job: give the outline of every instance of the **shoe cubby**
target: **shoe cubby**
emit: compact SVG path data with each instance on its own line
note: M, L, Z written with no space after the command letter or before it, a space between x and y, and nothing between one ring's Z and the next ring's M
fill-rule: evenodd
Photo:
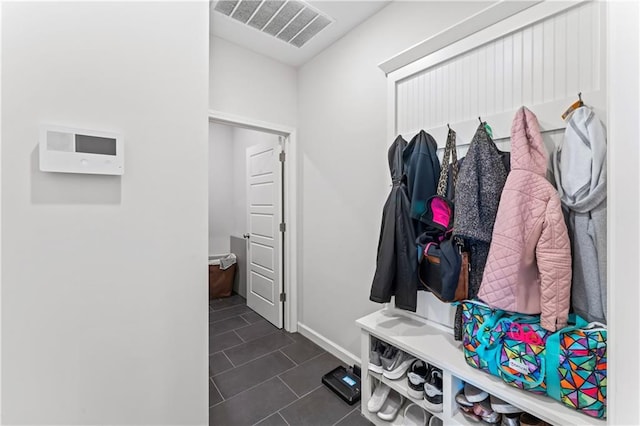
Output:
M367 396L367 403L375 389L381 382L390 387L392 391L396 392L401 395L404 399L403 407L398 414L397 418L391 422L385 421L379 418L376 413L372 413L368 411L367 405L364 400L364 392L362 393L363 397L362 402L362 411L365 416L375 424L384 425L395 424L402 425L404 418L404 410L408 404L412 403L417 405L431 416L435 416L441 420L444 420L442 412L435 412L431 411L425 407L424 400L414 398L409 395L406 375L399 379L393 380L389 379L378 373L368 371L369 376L369 380ZM362 371L365 368L363 364ZM363 388L366 385L362 384Z
M432 413L442 421L444 425L478 425L465 418L455 400L456 394L468 383L497 397L525 412L531 413L550 425L606 425L606 420L593 418L572 409L546 396L524 391L508 385L499 378L468 366L463 355L461 342L455 341L450 330L431 323L424 319L393 309L384 309L361 318L356 322L361 330L361 352L362 414L375 425L403 424L401 415L391 423L383 421L367 410L367 404L377 383L381 381L410 401L417 404L422 402L409 396L406 375L397 380L391 380L368 369L371 338L376 338L401 350L416 358L442 370L443 402L442 413Z

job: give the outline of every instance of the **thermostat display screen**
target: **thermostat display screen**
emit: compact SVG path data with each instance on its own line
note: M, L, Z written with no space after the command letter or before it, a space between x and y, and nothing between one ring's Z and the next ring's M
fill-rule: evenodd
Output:
M108 155L116 156L116 138L109 138L92 136L76 134L75 137L76 147L75 152L84 153Z

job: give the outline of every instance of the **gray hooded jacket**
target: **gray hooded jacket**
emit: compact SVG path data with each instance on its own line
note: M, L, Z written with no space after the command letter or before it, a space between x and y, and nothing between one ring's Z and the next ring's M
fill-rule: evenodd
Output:
M606 261L606 200L607 196L606 179L606 134L603 125L589 108L581 107L574 112L566 128L564 141L553 154L552 161L554 176L565 214L572 244L573 268L573 275L571 304L574 312L589 321L596 321L606 323L607 292L606 277L607 268Z

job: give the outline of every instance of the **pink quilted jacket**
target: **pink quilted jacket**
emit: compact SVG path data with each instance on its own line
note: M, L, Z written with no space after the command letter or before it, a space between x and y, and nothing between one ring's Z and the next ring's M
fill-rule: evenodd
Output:
M501 196L488 257L478 297L492 307L527 314L541 314L541 326L552 332L566 325L570 303L571 273L572 275L570 244L557 190L546 179L547 157L536 116L523 106L515 115L511 132L512 138L511 169Z

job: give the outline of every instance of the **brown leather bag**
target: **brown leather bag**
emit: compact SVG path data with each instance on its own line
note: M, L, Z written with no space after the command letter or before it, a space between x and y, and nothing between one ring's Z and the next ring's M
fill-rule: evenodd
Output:
M420 261L418 269L418 276L420 281L425 288L430 291L440 300L447 303L468 299L469 272L469 253L460 251L457 243L451 240L447 240L439 244L433 243L429 243L425 246L426 250Z
M455 294L455 301L460 301L464 300L468 298L469 276L470 265L469 260L469 252L462 252L461 254L462 260L459 279Z

